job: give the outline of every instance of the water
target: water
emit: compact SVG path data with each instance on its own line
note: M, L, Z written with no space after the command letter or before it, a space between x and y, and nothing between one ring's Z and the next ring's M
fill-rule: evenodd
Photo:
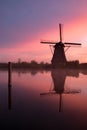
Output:
M12 73L12 84L13 85L9 86L8 81L8 72L5 70L1 71L0 69L0 129L8 129L6 128L13 129L19 129L30 130L34 129L47 130L60 130L64 129L75 130L86 130L87 128L87 77L87 70L54 70L50 71L22 70L14 70Z

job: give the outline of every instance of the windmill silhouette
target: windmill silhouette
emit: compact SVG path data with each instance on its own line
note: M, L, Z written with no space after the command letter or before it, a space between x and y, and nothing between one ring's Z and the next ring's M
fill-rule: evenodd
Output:
M58 42L46 41L42 41L39 43L50 44L54 44L54 51L53 56L51 62L53 67L55 67L59 65L66 65L67 61L65 54L64 47L67 47L67 50L70 46L75 45L81 45L81 43L75 43L63 42L62 39L62 27L60 23L59 25L59 29L60 37L60 41Z

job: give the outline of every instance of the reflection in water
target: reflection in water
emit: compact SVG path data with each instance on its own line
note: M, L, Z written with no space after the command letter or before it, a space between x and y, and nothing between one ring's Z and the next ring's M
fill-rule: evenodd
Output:
M10 111L11 107L11 95L12 83L12 65L10 61L8 64L8 108Z
M11 99L12 95L11 97L11 91L12 87L9 83L8 86L8 109L10 110L12 105L11 103Z
M75 89L71 90L71 89L64 90L64 87L66 76L70 76L74 77L72 76L77 77L79 76L78 70L77 72L76 70L74 74L74 71L70 71L63 69L65 70L53 70L51 71L51 75L53 82L54 86L53 89L46 93L41 93L40 95L55 94L59 94L60 98L59 103L59 112L61 112L62 102L62 94L76 94L81 92L80 88L79 90Z
M2 100L2 104L0 106L0 121L1 125L0 126L4 129L10 128L13 129L13 125L17 130L19 125L19 129L23 129L24 127L24 130L29 129L39 129L49 130L64 129L62 130L68 129L72 130L70 129L76 130L82 128L82 130L86 128L87 128L87 85L86 87L87 81L87 76L84 76L81 72L83 71L77 70L59 70L43 71L44 73L43 74L37 71L38 74L34 75L32 75L31 71L20 71L21 75L19 78L17 70L16 73L12 70L12 75L11 73L11 69L10 71L2 72L0 73L1 75L0 77L3 77L2 79L0 78L0 99L5 99L6 100ZM40 92L44 91L48 93L42 93L42 95L54 95L51 98L47 96L45 101L44 100L40 98L44 96L39 97ZM53 83L51 87L52 87L48 92L47 90L49 89L51 81ZM70 95L72 94L81 93L82 94L78 94L74 96ZM7 84L7 73L8 75L8 87ZM13 105L14 108L15 109L11 111ZM58 113L62 111L64 111L62 114ZM15 92L11 95L12 90ZM8 103L7 100L7 95L8 94ZM66 87L68 83L69 87ZM7 110L7 105L8 107L9 110ZM8 89L8 93L7 93L7 89ZM57 112L57 108L58 106L58 110ZM81 91L79 89L80 87ZM12 78L13 75L13 80ZM12 96L12 101L11 99Z

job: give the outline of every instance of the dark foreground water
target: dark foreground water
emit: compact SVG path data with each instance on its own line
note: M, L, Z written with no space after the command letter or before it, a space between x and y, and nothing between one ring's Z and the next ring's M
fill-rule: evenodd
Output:
M8 79L8 73L9 72L0 70L0 130L9 129L14 130L12 129L19 130L23 130L21 129L28 130L34 130L32 129L42 130L87 130L87 70L79 70L81 71L75 70L61 70L43 71L29 70L13 71L12 74L12 84L13 85L9 86Z

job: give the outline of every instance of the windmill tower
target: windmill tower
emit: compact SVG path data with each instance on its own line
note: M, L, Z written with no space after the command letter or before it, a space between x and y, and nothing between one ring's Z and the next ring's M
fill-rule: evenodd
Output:
M67 49L72 45L82 45L79 43L72 43L64 42L63 44L62 39L62 31L61 24L59 24L59 29L60 37L60 41L58 42L54 42L50 41L52 42L46 41L42 41L39 43L50 44L54 44L54 51L53 56L51 62L53 67L56 67L60 65L66 65L67 61L65 54L64 46L65 47L67 47Z

